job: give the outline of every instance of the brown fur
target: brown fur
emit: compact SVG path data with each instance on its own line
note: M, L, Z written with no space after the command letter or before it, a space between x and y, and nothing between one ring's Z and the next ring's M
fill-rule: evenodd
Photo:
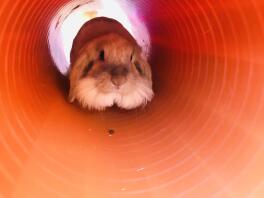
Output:
M112 98L109 95L117 89L121 98L134 93L138 95L131 97L131 99L136 98L142 100L141 105L143 105L152 98L152 83L150 66L142 54L141 49L136 42L129 37L121 35L117 33L110 32L105 34L101 34L87 41L79 51L72 50L72 61L69 74L70 86L69 101L72 102L76 99L80 102L82 106L101 110L105 108L104 106L112 106L107 102ZM100 105L97 97L96 101L92 102L84 95L94 88L96 89L102 101L102 104L107 103L107 105ZM112 99L114 103L118 103L122 107L129 109L139 105L133 105L133 101L129 100L129 98L125 98L125 101L120 99ZM87 65L92 62L93 64L92 69L88 72L87 76L82 76ZM141 90L142 99L135 91L142 86L147 93ZM93 85L81 85L81 82L85 82L85 80L91 79ZM103 49L104 53L104 60L100 60L100 53ZM140 70L137 70L136 64L140 64ZM100 95L105 94L105 99ZM139 83L139 87L135 86ZM121 88L119 92L119 84Z

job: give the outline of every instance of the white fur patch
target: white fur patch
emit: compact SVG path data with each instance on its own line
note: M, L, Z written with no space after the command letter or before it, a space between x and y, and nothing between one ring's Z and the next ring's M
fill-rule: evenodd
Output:
M148 81L144 80L137 81L133 83L126 83L121 87L117 90L118 89L109 90L109 93L105 93L99 92L100 88L96 87L96 80L89 78L85 78L87 79L80 80L74 91L76 98L80 103L84 107L90 109L101 110L105 110L105 108L113 106L115 103L119 107L125 109L131 109L146 105L152 99L154 95L152 88L152 86Z

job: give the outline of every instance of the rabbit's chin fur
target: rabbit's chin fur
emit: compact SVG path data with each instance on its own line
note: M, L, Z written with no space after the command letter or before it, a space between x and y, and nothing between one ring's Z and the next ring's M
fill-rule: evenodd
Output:
M113 106L114 104L121 108L129 110L142 106L144 107L153 97L154 95L151 82L145 79L127 82L118 89L113 86L111 82L107 82L103 84L98 84L97 80L90 78L86 78L79 81L74 90L76 98L83 107L92 110L97 110L102 111L109 107Z

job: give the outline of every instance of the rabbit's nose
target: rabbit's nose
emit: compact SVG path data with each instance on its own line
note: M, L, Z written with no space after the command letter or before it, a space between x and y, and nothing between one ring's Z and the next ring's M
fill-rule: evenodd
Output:
M111 80L114 85L118 87L124 84L126 81L127 80L126 77L128 73L128 69L126 67L118 66L119 67L114 67L110 72L111 76Z

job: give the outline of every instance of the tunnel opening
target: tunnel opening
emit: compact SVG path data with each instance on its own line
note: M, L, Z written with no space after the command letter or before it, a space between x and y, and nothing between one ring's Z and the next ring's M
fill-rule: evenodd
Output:
M60 86L66 95L65 90L69 90L68 72L70 67L70 60L73 56L72 52L73 42L77 35L77 34L84 24L90 20L102 17L107 17L104 19L110 19L115 20L122 25L135 40L140 47L141 47L143 56L150 60L151 50L151 45L150 36L146 25L140 16L132 3L128 6L120 1L110 0L99 0L95 1L74 1L64 5L55 15L51 21L49 29L49 33L48 37L50 53L55 65L60 73L66 77L58 77ZM119 109L115 104L113 109ZM98 32L100 35L100 31L96 30L94 32ZM120 30L122 34L127 34ZM93 33L89 33L87 34L93 35ZM122 26L115 26L120 28Z
M110 0L103 0L91 1L88 0L84 1L76 1L70 2L62 7L53 18L50 23L48 41L49 39L49 46L51 55L56 66L61 73L65 75L69 69L70 59L70 52L73 44L73 40L84 23L88 21L97 17L105 17L116 20L124 26L127 30L134 38L142 48L144 55L148 57L150 53L151 47L149 35L147 28L143 21L140 18L136 10L133 6L133 4L130 4L129 8L120 1Z

